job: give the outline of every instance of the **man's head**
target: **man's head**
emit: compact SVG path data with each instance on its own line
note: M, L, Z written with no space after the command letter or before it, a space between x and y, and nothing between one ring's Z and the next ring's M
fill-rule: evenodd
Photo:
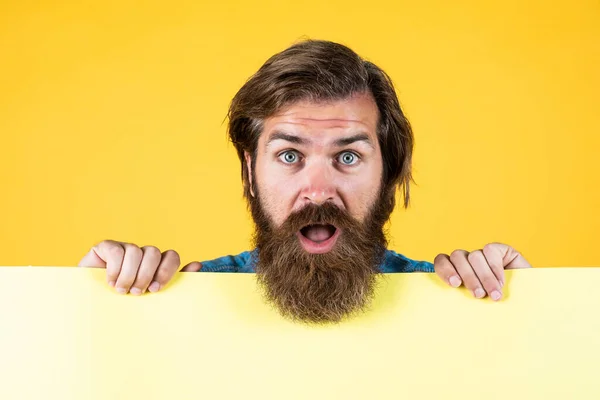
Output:
M408 205L413 138L410 126L402 112L390 79L382 70L342 45L324 41L305 41L271 57L238 92L232 101L229 114L229 135L240 157L244 189L256 226L255 240L259 254L257 274L269 297L285 315L313 322L334 321L363 308L372 294L375 275L386 245L383 227L394 207L395 190L400 188L404 197L404 206Z

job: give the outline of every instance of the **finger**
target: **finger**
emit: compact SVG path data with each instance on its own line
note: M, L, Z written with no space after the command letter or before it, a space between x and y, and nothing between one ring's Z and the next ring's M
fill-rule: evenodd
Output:
M138 270L139 269L143 254L141 249L135 245L131 244L123 244L125 251L123 262L116 284L116 289L118 293L125 294L128 292L136 278Z
M450 256L450 260L467 288L471 291L476 298L481 298L485 297L485 291L475 272L468 261L467 257L469 253L464 250L454 250Z
M203 265L199 262L192 262L183 267L181 271L182 272L197 272L201 270L202 266Z
M499 283L501 288L503 287L505 283L503 257L502 253L499 247L498 247L493 244L486 244L483 249L483 254L488 264L491 268Z
M502 261L501 262L503 269L515 269L532 268L531 264L516 250L512 247L502 243L491 243L486 246L489 252L494 252L498 254Z
M99 259L103 260L106 264L107 276L107 280L110 286L114 287L119 276L125 254L125 250L123 246L123 243L110 240L106 240L96 245L92 250Z
M451 286L455 288L460 286L462 282L456 270L452 264L448 255L444 254L439 254L434 260L434 268L437 275L444 281Z
M156 292L163 288L173 276L178 269L180 264L180 258L177 252L171 250L162 253L162 258L160 263L155 274L152 282L148 288L149 292Z
M520 269L533 268L531 264L518 252L514 249L510 248L512 251L507 252L507 255L502 259L508 260L508 264L506 264L505 269Z
M481 250L475 250L477 251L470 252L467 258L472 268L475 272L484 289L491 298L496 301L500 299L502 295L500 284L493 272Z
M80 261L78 264L78 267L97 268L106 268L106 262L96 254L96 253L93 247Z
M141 248L142 252L142 259L134 282L130 290L130 293L137 295L143 294L147 289L151 282L156 272L162 257L160 250L153 246L145 246Z

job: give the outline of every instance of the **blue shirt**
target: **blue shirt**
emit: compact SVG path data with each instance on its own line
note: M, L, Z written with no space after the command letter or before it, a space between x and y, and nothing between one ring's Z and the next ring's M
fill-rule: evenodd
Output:
M237 255L230 255L207 261L202 262L201 272L230 272L251 273L255 273L256 257L256 250L251 251L247 251ZM380 272L385 273L434 272L433 264L425 261L415 261L391 250L386 250L383 263L380 267Z

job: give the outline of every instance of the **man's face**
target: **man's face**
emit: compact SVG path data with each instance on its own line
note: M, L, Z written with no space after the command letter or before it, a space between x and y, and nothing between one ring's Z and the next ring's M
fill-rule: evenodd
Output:
M324 104L303 102L292 105L264 122L264 129L259 139L254 174L250 174L257 181L252 183L258 190L263 208L275 225L280 226L290 214L310 203L319 204L330 202L349 213L352 217L362 222L378 197L383 169L382 158L377 135L378 110L371 94L360 94L347 99ZM316 250L309 246L305 246L310 253ZM250 156L246 157L247 164L250 170Z
M256 226L255 240L259 255L256 271L267 298L286 316L308 322L333 322L364 309L373 294L375 278L387 244L382 227L387 215L381 190L382 170L382 158L377 138L377 108L371 96L358 95L348 99L325 104L297 103L266 120L258 145L254 172L251 157L247 155L247 164L252 178L250 206Z

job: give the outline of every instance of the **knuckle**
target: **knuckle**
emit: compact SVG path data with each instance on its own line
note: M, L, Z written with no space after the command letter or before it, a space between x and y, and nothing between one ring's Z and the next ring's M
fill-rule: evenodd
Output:
M483 252L485 253L489 253L494 251L495 250L496 244L494 243L487 243L483 248Z
M434 264L438 265L439 264L443 262L446 259L447 255L442 253L440 254L438 254L434 259Z
M138 273L134 283L134 286L138 287L141 289L148 285L154 276L154 275L153 271L141 270Z
M161 253L159 249L157 247L153 246L146 246L144 247L143 248L144 256L152 258L160 259Z
M155 278L155 279L161 283L165 283L170 279L174 272L174 270L172 270L165 268L160 268L157 272Z
M131 285L135 281L138 270L122 270L121 271L118 278L118 283L126 283L127 285Z
M124 250L120 245L113 243L109 243L109 247L108 247L107 251L109 255L115 258L122 258L124 255Z
M476 258L476 256L474 252L470 252L467 256L467 258L468 262L472 264L473 262Z
M117 245L121 244L117 241L116 241L108 239L107 240L103 240L97 243L94 247L97 248L109 248L115 245L119 246Z
M117 280L116 286L118 287L125 288L129 289L132 285L135 279L135 277L129 274L120 274Z
M487 277L487 278L482 279L482 284L486 291L491 292L492 290L499 289L499 286L497 280L491 277Z
M111 272L107 272L106 279L110 282L112 286L114 284L111 282L115 282L115 287L118 280L118 274Z
M451 253L450 258L453 261L458 260L464 258L466 251L460 249L456 249L458 250L455 250Z
M481 250L476 250L472 252L470 252L467 256L467 258L470 263L472 263L476 260L480 258L482 254Z
M128 252L132 254L133 255L140 257L144 254L143 253L142 249L137 246L133 244L126 244L125 246L126 252Z
M467 277L462 277L462 278L464 281L465 286L470 290L474 290L480 287L482 287L481 286L478 280Z
M180 264L180 257L178 253L176 251L172 250L169 250L165 251L163 256L165 260L171 262L169 263L177 264L174 266L179 266Z

